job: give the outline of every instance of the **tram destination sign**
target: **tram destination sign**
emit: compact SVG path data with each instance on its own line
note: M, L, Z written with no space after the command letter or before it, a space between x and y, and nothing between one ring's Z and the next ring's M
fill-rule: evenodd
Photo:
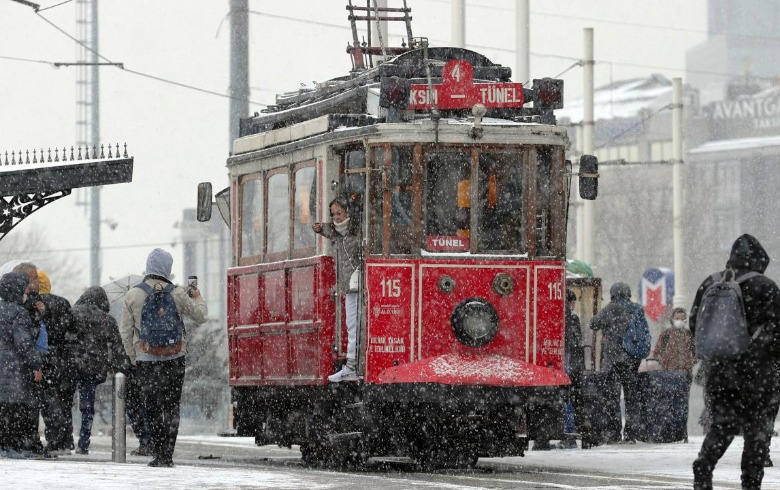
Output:
M473 107L477 103L483 104L487 108L513 108L522 107L524 102L523 93L523 85L519 83L504 82L486 83L473 83L473 68L466 60L451 60L446 63L442 72L442 84L432 85L432 97L429 97L428 84L411 84L408 110L425 110L431 108L431 99L438 109L464 109Z

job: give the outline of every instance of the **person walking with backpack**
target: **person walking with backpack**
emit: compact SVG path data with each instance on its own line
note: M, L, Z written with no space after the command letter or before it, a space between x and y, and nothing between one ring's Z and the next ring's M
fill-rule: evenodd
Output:
M696 347L696 355L707 362L708 372L705 383L705 395L709 397L712 421L693 466L694 489L711 489L713 470L737 434L742 431L744 442L741 464L742 489L759 489L764 475L764 463L768 453L769 435L766 430L774 388L776 374L773 362L779 355L776 337L780 332L780 290L774 281L763 275L769 263L769 256L758 240L749 234L742 234L734 243L724 271L714 274L703 281L697 291L691 310L689 325ZM724 301L731 301L735 306L730 306Z
M609 403L605 410L609 429L604 442L620 442L634 442L641 436L640 403L640 391L638 369L642 359L649 353L649 331L642 307L631 301L631 289L625 282L617 282L610 289L611 302L600 311L591 321L591 329L595 331L602 330L603 336L601 369L607 372L605 396ZM623 430L619 403L621 386L625 397L625 429Z
M120 329L124 349L132 364L137 366L134 372L140 387L140 398L147 417L154 458L148 465L155 467L173 467L172 457L178 432L180 401L185 372L186 336L182 317L187 317L197 324L205 323L208 312L206 302L196 287L185 288L173 285L170 279L173 259L169 252L156 248L148 255L144 280L128 292L124 300Z
M86 289L71 309L74 320L75 335L72 341L73 362L75 373L75 387L79 393L79 409L81 413L81 423L76 453L88 455L95 410L94 405L97 386L106 381L109 371L124 372L128 370L130 362L123 347L116 320L109 314L110 306L107 294L103 288L96 286Z

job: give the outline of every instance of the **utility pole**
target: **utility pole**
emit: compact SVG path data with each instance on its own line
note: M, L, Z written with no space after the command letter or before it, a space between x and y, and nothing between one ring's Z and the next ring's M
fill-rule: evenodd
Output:
M685 273L683 260L684 254L683 227L683 200L682 191L684 183L685 168L683 158L683 115L682 78L673 78L672 115L673 188L673 243L674 261L675 291L672 301L674 307L684 307L689 304L685 292Z
M582 154L593 154L594 122L594 37L593 28L584 28L583 88L583 110L582 131ZM583 199L582 206L582 234L583 238L582 259L589 264L593 264L594 259L593 242L593 201Z
M77 83L77 141L80 146L99 148L100 128L99 79L99 57L98 4L97 0L77 0L77 28L80 44L78 48L79 72ZM89 189L90 229L90 286L100 286L102 269L100 245L101 208L100 195L101 187L94 186Z
M465 0L452 0L452 26L451 43L453 47L465 48Z
M230 98L229 119L229 151L232 152L232 142L239 136L239 119L249 115L249 65L248 0L230 0L230 87L229 92Z
M229 93L230 97L229 116L229 152L232 153L233 142L239 135L240 118L249 116L249 31L248 0L229 0L230 10L230 84ZM226 433L234 433L233 425L234 425L230 391L226 390L224 397ZM226 320L226 288L219 288L220 319ZM227 244L227 237L220 240L220 256L223 262L230 254ZM219 273L223 277L226 272L223 268ZM204 259L203 264L214 263ZM202 271L207 277L211 271Z
M514 78L516 82L525 83L531 81L530 74L530 15L529 0L516 0L516 70Z

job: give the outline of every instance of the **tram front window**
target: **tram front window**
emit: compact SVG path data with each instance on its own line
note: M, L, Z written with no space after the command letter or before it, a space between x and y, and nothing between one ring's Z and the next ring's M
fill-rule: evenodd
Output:
M468 251L470 235L470 154L461 152L438 152L426 154L426 167L427 173L425 194L426 212L426 249L433 251Z
M381 250L381 242L384 213L384 178L389 186L390 211L389 218L389 236L390 254L411 254L415 245L413 199L413 146L396 146L384 145L373 148L373 159L375 167L384 169L388 163L390 168L385 172L375 173L372 177L373 194L378 197L373 204L373 221L375 241L372 245L372 250ZM388 162L386 155L390 157Z
M482 152L479 157L479 179L480 214L478 238L478 250L510 252L519 252L523 250L522 231L522 170L522 155L518 153L492 153Z

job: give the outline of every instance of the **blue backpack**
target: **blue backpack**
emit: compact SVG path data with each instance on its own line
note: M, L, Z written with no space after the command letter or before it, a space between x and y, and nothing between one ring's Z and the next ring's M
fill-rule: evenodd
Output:
M141 310L141 324L140 335L143 350L152 355L172 355L178 353L181 349L181 343L184 325L172 294L175 287L173 284L168 284L162 289L154 288L143 281L136 286L147 292L147 296Z
M629 357L637 359L642 359L649 355L651 348L651 337L648 324L641 306L636 305L634 312L630 321L623 339L623 349Z

